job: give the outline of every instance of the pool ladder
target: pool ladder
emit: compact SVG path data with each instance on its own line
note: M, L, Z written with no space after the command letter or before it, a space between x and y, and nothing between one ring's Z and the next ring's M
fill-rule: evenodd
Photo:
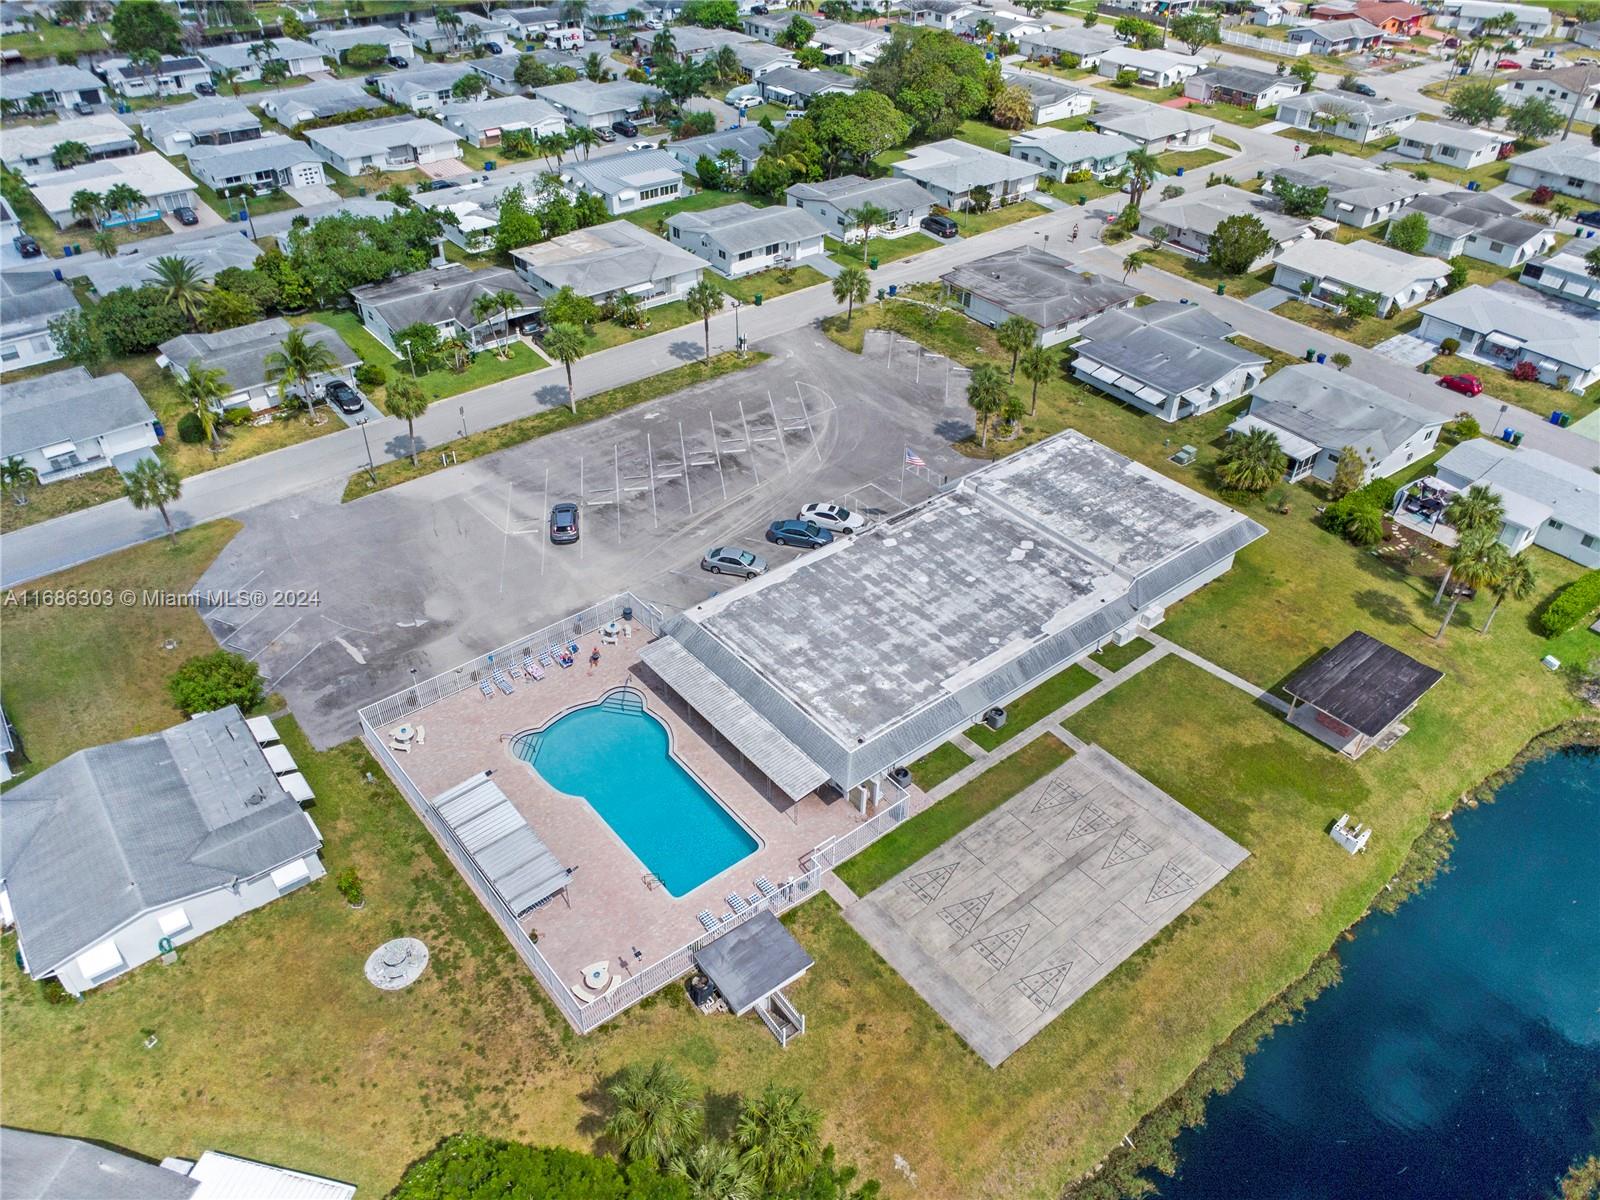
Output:
M660 878L655 872L643 872L642 881L648 890L654 891L657 887L664 886Z

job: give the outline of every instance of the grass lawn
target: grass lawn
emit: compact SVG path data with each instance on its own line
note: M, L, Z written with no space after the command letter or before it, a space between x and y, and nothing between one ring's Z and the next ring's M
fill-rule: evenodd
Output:
M747 110L744 123L748 125L759 125L762 118L766 118L779 125L786 120L786 107L782 105L773 103L763 103Z
M1083 67L1069 68L1053 64L1048 65L1037 61L1030 61L1027 65L1028 69L1055 76L1061 79L1075 81L1090 78L1100 78L1096 69Z
M1431 374L1440 376L1465 373L1476 375L1483 384L1486 397L1506 402L1543 418L1558 410L1572 413L1576 417L1587 416L1600 401L1600 384L1593 385L1583 396L1535 381L1514 380L1509 373L1458 355L1437 355L1428 365Z
M1274 371L1305 361L1301 358L1241 335L1235 335L1231 340L1234 345L1256 354L1266 360L1270 365L1270 370Z
M1046 733L1015 752L839 866L835 872L858 895L866 895L1070 758L1073 752L1054 735Z
M1363 143L1325 133L1292 128L1276 131L1277 136L1300 144L1304 148L1314 145L1324 145L1339 153L1358 157L1369 158L1384 150L1392 149L1399 141L1398 136L1373 140Z
M1161 269L1213 288L1219 283L1224 284L1228 295L1241 298L1250 296L1270 286L1273 268L1269 266L1252 275L1224 276L1207 261L1177 250L1163 248L1143 251L1151 264Z
M565 406L552 408L436 446L427 447L414 468L409 458L388 461L377 466L375 486L364 468L348 479L342 499L347 502L443 469L442 452L448 450L453 457L452 465L521 444L572 425L588 422L764 361L767 355L720 353L708 364L697 361L629 384L581 398L577 415Z
M957 224L963 237L969 237L1045 214L1050 210L1032 201L1019 201L1002 207L992 207L984 213L952 212L948 214Z
M1249 109L1229 104L1218 103L1210 105L1191 105L1187 111L1200 114L1246 128L1254 128L1276 120L1277 105L1262 109ZM1213 141L1218 140L1214 134Z
M70 225L66 230L59 230L18 176L6 169L8 203L13 209L24 232L36 238L47 256L60 258L68 244L84 247L84 252L93 254L92 242L95 231L81 224ZM119 246L151 237L171 234L164 221L156 220L139 225L114 229Z
M28 489L26 493L27 504L18 506L10 495L0 502L0 533L5 533L65 514L87 508L122 497L124 493L120 473L109 468L70 479Z
M644 328L633 329L608 321L597 322L589 331L591 344L586 353L593 353L684 325L697 320L684 301L674 301L643 310L648 323Z
M1178 170L1182 169L1186 172L1205 167L1226 160L1228 156L1220 151L1209 149L1200 149L1189 151L1170 151L1158 156L1156 161L1160 170L1165 174L1175 176Z
M844 243L830 237L824 239L825 249L832 260L842 266L870 267L870 260L876 257L880 266L942 245L938 239L921 232L912 232L893 238L873 237L864 256L860 242Z
M253 196L246 197L238 196L223 198L207 185L196 181L195 188L198 197L219 215L226 218L232 213L236 213L247 207L252 216L262 216L298 208L299 204L287 191L280 189L261 197Z
M956 138L1003 155L1009 154L1011 137L1018 131L1001 129L986 122L973 119L968 119L961 122L954 135Z
M1463 169L1436 162L1419 162L1415 164L1395 165L1393 169L1422 174L1431 179L1446 180L1464 188L1470 182L1476 182L1481 190L1487 191L1506 182L1509 166L1508 161L1502 160L1470 169Z
M1183 95L1183 87L1154 88L1143 85L1135 84L1125 87L1119 85L1114 82L1108 82L1104 87L1104 93L1108 96L1124 95L1134 97L1149 103L1159 105Z
M0 38L0 49L19 52L26 59L54 58L61 53L84 54L107 51L110 43L104 35L109 33L109 25L95 24L82 27L59 26L40 21L37 28L31 31L7 34Z
M770 203L765 198L737 191L730 192L701 190L675 200L651 206L624 214L622 218L654 232L663 231L668 218L680 212L697 212L742 202L755 207L766 207Z
M801 265L788 270L771 269L734 279L726 279L712 272L706 273L705 278L710 279L726 294L744 303L753 303L757 293L762 294L763 301L829 281L827 277L811 266ZM789 276L787 283L779 277L784 274Z
M1151 643L1142 638L1136 638L1123 645L1110 644L1090 657L1096 664L1113 673L1130 664L1153 648Z
M1096 179L1092 179L1081 183L1068 182L1040 181L1043 183L1048 182L1048 186L1041 188L1051 195L1064 202L1072 204L1084 204L1091 200L1117 193L1119 185Z
M1080 665L1073 664L1006 705L1007 721L1001 729L995 730L980 722L967 729L964 735L989 752L1027 730L1037 722L1095 685L1099 679Z
M419 184L429 181L431 177L417 167L404 170L392 170L384 172L376 180L361 176L353 178L332 170L326 172L327 185L341 197L353 197L363 195L375 195L393 185L401 184L416 192Z
M1274 311L1280 315L1296 321L1318 331L1357 345L1370 348L1389 338L1415 329L1421 322L1421 313L1415 310L1400 313L1390 318L1369 317L1352 320L1306 302L1292 299L1280 304Z
M922 758L910 764L909 769L917 786L925 791L930 790L969 765L974 760L967 752L953 743L943 743Z

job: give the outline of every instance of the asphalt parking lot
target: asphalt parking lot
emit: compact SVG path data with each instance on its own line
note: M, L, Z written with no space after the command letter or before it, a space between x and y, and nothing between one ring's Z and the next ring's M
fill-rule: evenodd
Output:
M804 552L764 542L765 527L813 500L838 501L877 520L929 496L943 481L974 466L947 447L971 426L962 373L938 358L876 340L857 358L809 328L756 347L773 355L769 362L624 413L459 466L346 505L334 489L318 489L241 514L245 527L197 586L204 592L242 592L241 601L213 606L205 615L219 641L259 662L269 687L285 696L315 741L324 747L355 734L357 707L481 652L624 589L668 611L698 602L731 582L699 570L700 556L712 545L739 544L777 564ZM576 545L551 546L545 529L549 507L563 500L581 504L582 537ZM926 461L926 469L901 472L907 447Z

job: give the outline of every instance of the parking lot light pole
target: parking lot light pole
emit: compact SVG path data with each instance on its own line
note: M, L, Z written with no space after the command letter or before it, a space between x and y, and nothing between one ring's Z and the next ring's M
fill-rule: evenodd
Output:
M368 418L362 417L356 422L362 432L364 444L366 451L369 479L373 487L377 485L374 461L371 453L369 436L367 430Z
M742 304L739 300L730 298L730 301L735 319L736 333L736 341L735 346L736 352L742 353L743 349L743 341L740 331L740 323L739 314Z

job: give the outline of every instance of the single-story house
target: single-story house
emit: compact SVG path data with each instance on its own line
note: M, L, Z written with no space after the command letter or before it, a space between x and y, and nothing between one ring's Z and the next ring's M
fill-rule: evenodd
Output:
M1217 121L1188 110L1152 105L1141 105L1133 109L1096 112L1090 119L1090 123L1101 132L1119 135L1154 154L1170 149L1194 149L1208 147L1217 128Z
M1149 237L1157 227L1165 231L1164 242L1201 257L1209 253L1210 239L1223 221L1234 216L1249 215L1260 221L1272 239L1272 244L1249 268L1254 271L1266 265L1291 246L1317 238L1322 231L1334 227L1323 217L1304 218L1291 216L1278 210L1261 197L1230 185L1216 185L1160 202L1145 209L1141 216L1140 231Z
M0 308L5 318L0 324L0 371L16 370L61 358L61 352L49 330L49 323L57 317L81 308L71 287L48 270L31 271L18 268L9 268L0 274ZM7 457L13 442L12 430L6 429L4 443Z
M1012 11L1003 11L991 7L977 9L958 20L953 32L981 43L1015 42L1023 37L1044 32L1052 26L1041 17L1037 18Z
M1383 31L1360 17L1320 22L1307 26L1291 28L1286 38L1291 45L1308 44L1314 53L1326 56L1335 56L1369 49L1380 44L1384 36Z
M1508 74L1497 92L1510 108L1532 97L1544 98L1564 119L1575 114L1576 118L1593 124L1597 117L1596 109L1600 106L1600 67L1571 65L1543 71L1519 71Z
M1266 109L1302 92L1304 85L1297 77L1260 70L1223 65L1205 70L1189 77L1184 84L1184 96L1203 104L1226 104L1252 110Z
M1534 363L1541 381L1581 393L1600 378L1600 342L1593 317L1578 317L1510 287L1472 285L1430 303L1422 309L1423 320L1415 335L1436 345L1448 337L1458 341L1461 355L1509 371L1523 361Z
M198 55L216 72L231 70L237 73L235 78L242 83L261 79L261 64L268 61L281 61L287 63L287 77L292 78L328 72L329 67L319 47L296 39L278 37L252 43L236 43L208 46L201 49Z
M945 139L912 149L906 157L891 166L892 175L912 180L926 190L938 205L957 211L967 210L974 202L974 191L988 192L988 204L1003 205L1020 199L1035 191L1045 168L956 139Z
M631 222L613 221L561 236L512 252L515 271L543 298L567 287L600 303L620 293L629 293L646 308L683 298L702 277L705 261Z
M1099 179L1114 175L1125 168L1128 155L1139 147L1135 143L1120 135L1086 130L1068 131L1051 128L1039 128L1013 135L1010 140L1010 154L1023 161L1042 167L1049 177L1060 183L1076 173L1087 171Z
M1018 50L1030 60L1058 60L1068 55L1076 56L1082 68L1088 70L1096 69L1102 53L1121 45L1108 29L1088 29L1074 27L1052 29L1036 34L1026 35L1018 39Z
M432 17L404 23L399 28L409 39L415 49L435 54L450 53L472 44L473 35L468 34L469 27L476 30L475 38L478 45L497 44L509 50L518 29L512 22L498 18L485 17L463 9L455 14L461 19L454 25L442 25Z
M199 58L190 56L164 56L157 65L124 61L102 64L108 88L128 98L163 97L194 94L198 85L211 81L212 69Z
M1206 60L1197 56L1156 49L1144 50L1131 46L1119 46L1104 51L1099 57L1095 70L1099 75L1114 79L1124 70L1134 70L1141 85L1154 88L1166 88L1178 85L1207 67Z
M1017 315L1037 326L1039 345L1054 346L1074 337L1086 324L1105 313L1131 307L1140 289L1078 267L1034 245L1022 245L962 264L940 276L944 295L953 298L969 317L992 328Z
M189 333L169 340L158 347L157 364L179 376L193 363L223 370L226 393L214 406L219 412L244 407L256 414L276 408L281 400L281 378L268 373L268 357L281 349L282 343L293 327L282 318L271 318L217 333ZM332 329L314 321L298 326L309 341L326 346L333 355L337 367L310 380L313 392L320 394L332 379L354 380L354 369L363 361Z
M1440 259L1409 254L1386 244L1363 240L1343 244L1331 239L1313 239L1295 243L1278 254L1272 284L1319 306L1338 308L1349 293L1368 292L1378 298L1378 316L1386 317L1424 302L1447 284L1451 266Z
M524 280L509 268L493 267L475 270L459 263L408 273L382 282L353 288L350 293L364 327L389 349L403 356L394 336L414 323L436 326L443 340L458 336L474 349L488 349L516 340L521 328L539 307L538 297ZM506 311L480 317L476 307L479 298L507 292L519 297L520 303Z
M864 68L874 63L891 38L888 30L863 24L843 23L828 23L814 32L810 45L821 50L828 65L850 68Z
M1088 90L1029 72L1005 71L1002 77L1005 84L1023 88L1029 94L1031 105L1031 119L1034 124L1045 124L1087 114L1093 109L1094 97Z
M1074 377L1099 390L1168 422L1207 412L1253 392L1265 376L1269 361L1228 341L1237 332L1230 324L1187 302L1159 301L1141 308L1126 308L1104 314L1085 326L1071 366Z
M1485 485L1501 497L1505 512L1499 539L1515 554L1533 543L1590 569L1600 568L1600 474L1530 447L1513 448L1502 442L1482 438L1465 441L1450 449L1435 463L1434 478L1447 487L1462 491L1475 484Z
M734 52L742 68L755 80L774 70L781 68L798 69L799 63L793 51L764 42L752 41L734 44Z
M261 122L245 105L234 98L220 97L201 99L175 107L151 110L141 115L140 126L145 139L167 156L184 155L194 145L218 146L260 138L262 134Z
M306 122L342 115L346 113L382 108L386 102L373 96L356 81L328 81L269 93L261 99L260 108L265 115L286 128L294 128Z
M1393 136L1415 125L1419 110L1399 103L1363 97L1353 93L1312 92L1290 98L1280 103L1276 115L1277 119L1295 128L1364 143Z
M595 193L603 198L608 212L616 215L671 201L685 194L683 170L676 157L660 149L641 149L567 164L563 169L563 181L575 190Z
M561 13L558 5L530 5L513 8L495 8L489 14L496 20L506 23L514 35L524 40L532 40L540 33L560 28L561 22Z
M758 125L746 125L669 143L663 148L678 161L686 173L693 173L701 157L706 157L719 164L725 170L737 175L747 175L758 161L765 146L771 142L773 136ZM732 151L732 157L723 157L727 151Z
M1573 31L1573 39L1577 44L1586 48L1600 48L1600 20L1584 22L1576 26Z
M383 169L405 169L419 164L463 157L457 135L432 121L412 117L396 116L343 125L330 126L309 131L305 139L326 162L347 176L356 176L369 165Z
M1386 35L1401 37L1416 36L1428 14L1427 9L1403 0L1333 0L1333 2L1313 5L1304 14L1314 20L1333 20L1355 17L1365 20Z
M534 94L549 103L573 125L608 129L614 122L632 117L642 112L661 92L650 85L623 81L596 83L582 80L572 83L552 85L535 89Z
M755 208L742 202L697 212L678 213L667 220L668 238L672 243L706 260L717 272L728 277L737 277L774 267L800 265L823 256L825 228L816 217L797 207Z
M875 205L890 214L888 222L871 230L873 237L896 237L916 231L935 203L932 195L910 179L892 177L873 179L847 174L831 180L791 185L786 191L787 205L806 210L814 216L840 241L856 241L864 235L849 213L867 204Z
M378 90L381 96L390 103L408 108L417 113L434 111L454 97L453 88L460 79L476 73L473 65L464 63L441 63L414 67L406 71L389 73L378 77Z
M122 373L93 377L84 367L76 366L7 384L0 398L0 421L4 424L6 457L17 457L36 471L42 485L113 467L124 472L151 454L163 435L158 420L135 385Z
M1516 140L1514 134L1467 126L1453 122L1423 120L1411 124L1401 135L1394 152L1405 158L1439 162L1466 170L1491 163L1504 156Z
M1426 191L1425 185L1404 172L1386 170L1359 158L1336 154L1301 158L1291 163L1271 168L1266 187L1270 189L1280 177L1297 186L1329 189L1322 216L1358 228L1367 228L1392 218L1411 201Z
M777 11L761 14L746 12L741 15L741 31L749 36L772 43L785 34L796 15L801 16L816 29L824 29L836 23L827 18L812 12L797 13L778 7Z
M101 220L101 227L117 227L154 221L180 207L192 207L198 202L192 180L159 153L145 153L84 163L64 171L40 175L30 182L30 189L42 208L59 229L66 229L80 220L72 211L72 195L85 190L104 194L117 184L127 184L145 197L145 204L131 214L113 213Z
M463 103L448 103L441 106L436 115L444 125L472 145L478 148L500 146L504 133L525 129L536 136L547 136L561 133L567 128L564 118L547 102L535 98L519 96L504 96L486 100Z
M505 53L472 59L465 64L486 81L488 93L495 95L527 95L531 89L526 85L518 83L515 76L520 62L531 55L536 61L542 61L542 51L527 54ZM614 73L607 78L615 78Z
M1409 730L1402 720L1443 677L1443 673L1358 630L1296 673L1283 686L1291 701L1286 721L1349 758L1357 759L1372 746L1389 747Z
M188 152L189 169L197 180L223 195L242 188L257 192L293 187L319 186L326 182L323 163L305 142L279 134L273 134L251 141L218 146L194 146Z
M597 36L605 36L628 24L628 14L639 9L638 0L588 0L581 19L582 26L586 33L592 33ZM655 9L659 19L664 19L669 13L668 8L658 6L655 0L646 0L646 9Z
M1506 3L1495 0L1446 0L1434 14L1433 24L1438 28L1454 30L1464 36L1475 36L1484 31L1486 23L1509 13L1514 19L1514 25L1499 36L1518 36L1528 38L1542 38L1550 36L1552 21L1551 10L1542 6Z
M1517 155L1509 160L1508 182L1528 190L1546 186L1557 192L1592 202L1600 202L1600 154L1595 153L1594 148L1579 141L1558 141Z
M1398 216L1422 213L1428 221L1429 238L1422 251L1437 258L1449 259L1462 255L1501 266L1517 266L1548 248L1555 240L1555 230L1522 216L1523 210L1512 202L1484 191L1458 191L1439 195L1423 194L1410 201Z
M1252 25L1267 28L1281 26L1285 23L1289 15L1284 5L1258 0L1250 0L1251 13L1248 23Z
M18 927L18 956L26 973L36 979L53 978L76 996L323 875L319 829L286 790L237 707L231 705L156 733L82 750L36 774L0 797L0 823L5 847L0 862L6 906Z
M1524 285L1561 299L1593 309L1600 309L1600 280L1589 274L1587 261L1583 256L1569 248L1563 248L1560 252L1528 262L1523 268L1518 281Z
M757 43L758 39L739 31L720 28L707 28L688 25L674 28L673 33L675 54L685 60L699 63L714 56L722 47ZM635 34L635 42L647 46L652 38L649 30Z
M1393 475L1434 450L1446 416L1327 365L1303 363L1285 367L1256 386L1247 412L1229 427L1233 433L1264 427L1276 435L1289 463L1286 478L1292 482L1308 475L1331 483L1345 449L1355 449L1363 465L1362 483Z
M340 63L344 62L346 54L356 46L368 45L381 48L385 57L394 57L408 60L413 56L414 48L409 38L395 28L380 23L343 29L322 29L310 33L310 40L329 59Z
M110 258L98 256L88 259L81 265L81 275L101 297L123 287L138 287L154 281L154 263L163 257L178 257L188 262L199 278L209 281L226 268L248 269L259 259L262 250L249 236L248 226L228 223L182 239L160 238L135 242L123 248L124 252Z
M81 102L97 105L103 102L102 81L86 69L76 66L49 66L21 71L8 72L5 77L5 98L14 100L25 109L31 107L30 101L43 107L69 108Z
M7 126L4 139L0 139L0 160L6 168L30 178L38 174L55 172L51 155L56 147L67 142L77 142L87 149L91 160L128 156L139 152L139 146L130 129L113 115L98 113L88 117L76 117L44 125L12 124Z
M952 32L957 23L974 12L973 5L965 0L906 0L901 18L904 23L912 25L939 28Z
M858 90L861 81L853 77L828 70L808 70L781 67L768 71L754 82L764 101L804 109L816 96L828 94L846 94Z

